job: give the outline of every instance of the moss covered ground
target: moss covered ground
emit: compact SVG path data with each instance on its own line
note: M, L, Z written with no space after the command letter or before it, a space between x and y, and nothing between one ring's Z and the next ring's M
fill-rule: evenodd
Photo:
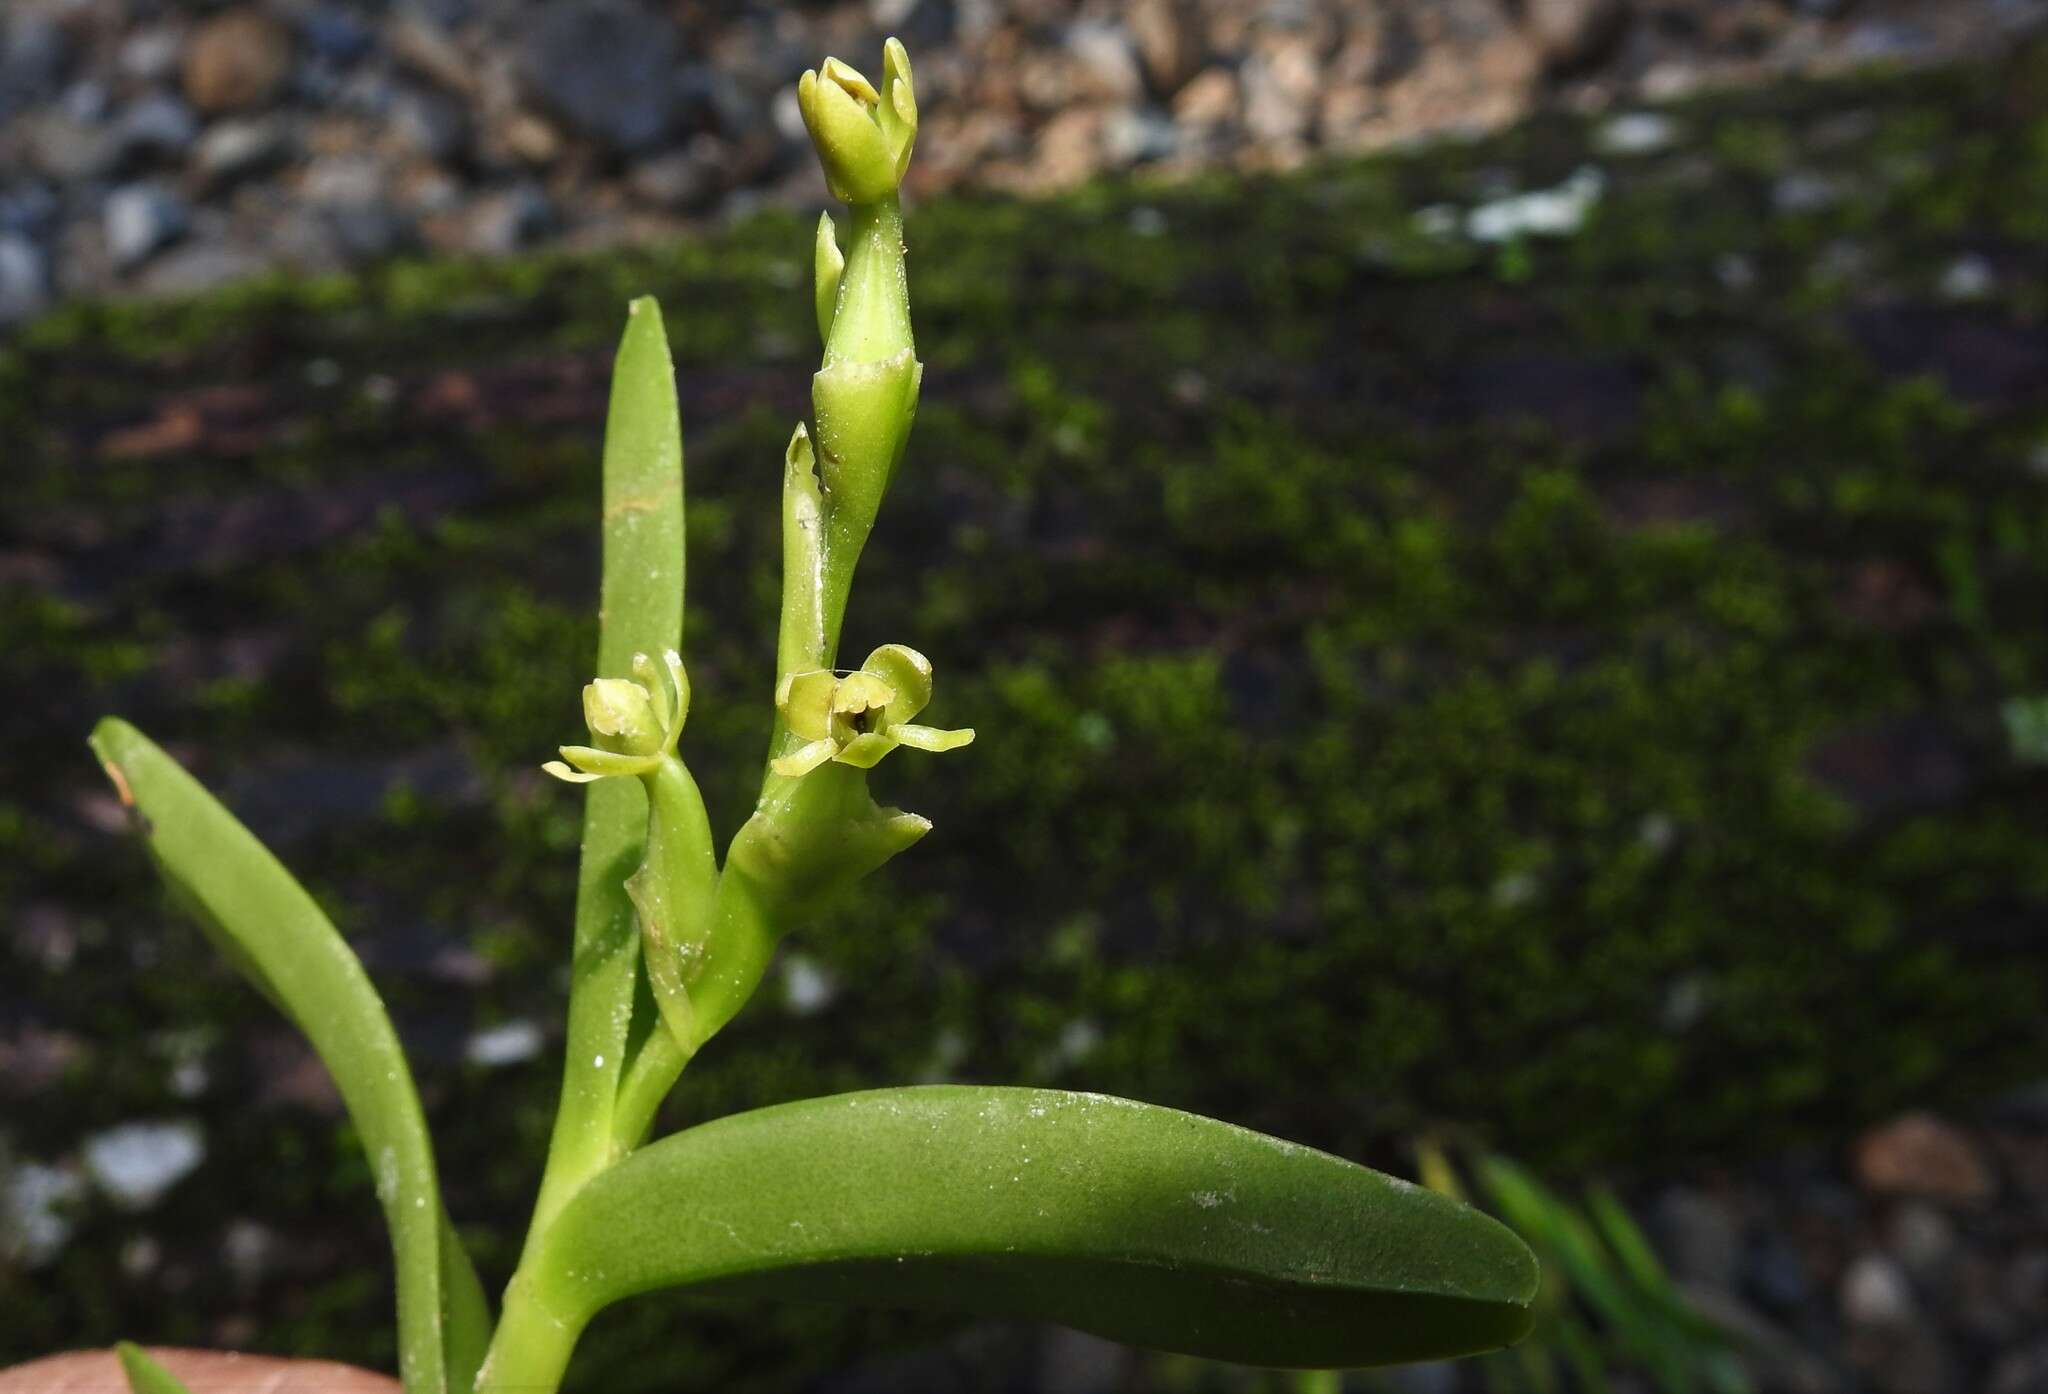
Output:
M2002 704L2048 690L2048 54L2031 49L1992 66L1712 97L1671 109L1664 149L1607 154L1592 123L1549 117L1500 137L1263 180L1096 188L1049 203L951 202L914 210L911 265L926 389L916 438L862 573L847 648L907 640L939 665L934 721L980 729L971 753L888 764L878 785L939 830L794 951L803 960L692 1069L672 1122L820 1091L917 1078L1053 1081L1194 1108L1387 1164L1411 1129L1450 1120L1549 1171L1631 1171L1821 1139L1908 1103L1966 1100L2045 1073L2048 775L2008 747ZM689 450L693 714L685 748L725 829L743 814L767 728L779 456L816 358L802 221L767 213L700 242L596 257L388 266L351 279L259 283L194 302L70 306L1 349L0 888L11 930L0 1008L12 1061L0 1089L13 1154L55 1160L92 1130L137 1116L200 1119L206 1170L140 1216L88 1205L76 1239L44 1268L0 1271L0 1360L121 1335L389 1359L388 1285L366 1169L306 1058L161 901L82 744L92 718L115 710L164 740L278 846L358 942L416 1050L452 1198L492 1282L508 1268L554 1100L560 1045L501 1069L464 1058L472 1030L559 1017L579 804L536 765L578 729L577 694L593 644L595 451L609 354L629 294L658 293L677 349ZM674 1307L648 1302L599 1325L582 1388L639 1389L685 1360L718 1389L788 1388L903 1323L725 1311L678 1330ZM1505 190L1553 187L1590 164L1605 188L1578 232L1485 245L1445 228ZM219 1257L236 1221L277 1240L242 1277Z

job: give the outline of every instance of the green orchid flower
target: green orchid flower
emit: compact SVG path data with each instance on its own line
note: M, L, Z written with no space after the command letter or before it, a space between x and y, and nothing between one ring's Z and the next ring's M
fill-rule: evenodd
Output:
M949 730L914 724L909 721L928 705L933 687L932 667L924 655L905 646L891 644L874 649L860 669L842 676L823 669L791 674L780 683L776 701L791 734L807 743L772 762L775 774L797 779L831 760L863 770L870 769L899 745L936 753L970 745L976 733L970 728Z

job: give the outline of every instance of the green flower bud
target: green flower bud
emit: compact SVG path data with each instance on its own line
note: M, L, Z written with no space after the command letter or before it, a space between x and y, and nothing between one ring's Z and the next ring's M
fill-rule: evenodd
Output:
M892 38L884 48L884 89L879 93L863 74L836 58L827 58L819 70L805 72L798 84L799 109L817 150L832 194L850 205L870 204L897 192L908 165L917 127L917 109L907 55L900 43Z
M933 685L931 664L921 653L900 645L885 645L871 653L861 669L842 677L823 670L788 675L781 683L776 701L791 734L807 743L771 762L776 774L798 779L830 760L868 770L900 745L935 753L963 747L974 740L973 729L945 730L909 722L929 703Z

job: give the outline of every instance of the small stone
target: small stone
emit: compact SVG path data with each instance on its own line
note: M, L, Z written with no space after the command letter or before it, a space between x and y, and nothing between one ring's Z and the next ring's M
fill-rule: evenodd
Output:
M1163 97L1173 94L1192 76L1200 57L1196 28L1185 4L1178 0L1136 0L1126 10L1126 22L1147 81L1154 93Z
M47 259L35 243L19 233L0 233L0 325L18 324L33 317L48 306L50 293Z
M1939 281L1939 293L1947 300L1958 302L1981 300L1991 295L1997 288L1997 275L1991 263L1981 255L1969 254L1952 261L1944 270Z
M793 954L784 956L782 963L786 1004L793 1015L810 1016L828 1007L839 994L839 982L827 968L805 955Z
M554 126L541 117L529 112L515 112L505 123L500 135L501 142L512 155L529 164L543 166L552 163L561 154L562 140Z
M327 210L326 219L341 253L353 261L368 261L386 258L411 246L416 239L412 222L381 198L364 202L338 204Z
M1307 38L1291 37L1256 50L1240 68L1244 96L1243 117L1246 128L1258 140L1275 143L1297 140L1306 134L1315 116L1321 75L1315 47Z
M1557 187L1504 197L1472 209L1466 220L1467 235L1478 242L1502 243L1526 236L1568 236L1577 232L1605 191L1606 177L1598 168L1584 166Z
M375 37L372 31L347 9L338 4L322 4L298 16L299 30L309 51L318 58L339 67L352 65L368 55L375 46Z
M90 1137L83 1147L83 1162L88 1177L120 1207L138 1211L152 1207L180 1180L197 1168L206 1155L203 1133L198 1124L183 1120L159 1123L137 1122L124 1124Z
M514 1019L472 1034L465 1045L464 1054L469 1063L488 1068L495 1068L523 1063L540 1054L543 1043L543 1034L539 1026L531 1020Z
M179 29L166 25L154 25L136 31L122 41L116 61L117 67L123 76L138 83L153 84L169 80L177 73L185 37Z
M231 9L206 20L191 36L184 55L183 80L186 97L197 110L210 114L264 107L278 98L292 74L293 38L283 24L260 9Z
M391 121L396 134L415 152L436 163L448 163L460 157L467 148L470 132L467 110L460 102L439 92L408 90L399 93L392 104Z
M548 7L533 23L523 50L523 66L534 97L584 135L610 150L627 154L642 153L660 144L672 130L677 110L678 35L673 23L653 12L604 0L593 3Z
M314 160L304 171L301 186L302 196L310 203L329 207L367 204L380 200L387 182L385 166L372 156L361 154L337 154Z
M1677 124L1671 118L1655 112L1628 112L1615 115L1603 123L1595 133L1595 147L1603 154L1620 157L1639 156L1660 152L1675 144L1679 134Z
M0 232L18 233L31 239L41 238L55 227L62 204L56 192L46 183L29 179L0 194Z
M711 202L723 184L716 140L701 135L686 148L636 163L628 174L628 187L636 199L650 206L675 211L687 211L702 208Z
M1064 46L1076 61L1084 79L1083 88L1092 95L1120 102L1136 100L1143 90L1143 78L1136 49L1127 31L1117 23L1083 19L1068 27Z
M555 219L554 209L542 191L532 185L523 185L484 196L472 209L465 239L470 250L481 254L498 255L509 253L529 245L552 229Z
M118 124L123 150L132 158L173 160L182 158L199 134L199 123L191 108L177 97L161 92L153 92L139 98L124 110Z
M62 25L49 16L33 14L8 15L0 11L0 90L0 119L45 99L59 88L73 58L72 46Z
M1924 1280L1938 1275L1945 1269L1956 1252L1957 1238L1954 1225L1943 1212L1927 1203L1915 1201L1902 1205L1894 1215L1889 1230L1889 1250L1909 1273Z
M1853 1260L1845 1271L1840 1285L1839 1304L1844 1319L1854 1327L1904 1327L1915 1321L1916 1311L1911 1289L1904 1272L1891 1260L1878 1254L1865 1254Z
M1769 1310L1780 1313L1795 1313L1808 1302L1811 1292L1811 1283L1799 1252L1783 1234L1774 1229L1765 1229L1754 1236L1745 1249L1742 1271L1742 1288L1746 1295Z
M123 146L118 132L104 125L77 121L54 112L41 112L22 118L17 129L23 130L26 162L58 183L67 185L84 183L109 177L120 164Z
M84 1182L74 1169L47 1166L33 1161L17 1164L0 1171L0 1256L29 1268L39 1267L58 1257L76 1227L72 1212L84 1193Z
M1854 1146L1855 1172L1862 1189L1876 1194L1915 1196L1954 1206L1972 1207L1984 1204L1996 1196L1997 1182L1987 1162L1967 1136L1930 1114L1915 1112L1864 1134Z
M2004 1354L1993 1368L1989 1382L1985 1387L1985 1394L2039 1394L2048 1388L2048 1339L2039 1341Z
M1652 1218L1653 1231L1658 1235L1674 1274L1681 1279L1724 1290L1734 1288L1742 1256L1741 1233L1726 1206L1710 1195L1690 1187L1673 1186L1657 1200Z
M1226 124L1239 114L1241 108L1237 82L1230 71L1219 67L1206 69L1187 83L1175 97L1172 108L1176 120L1185 126L1201 128Z
M116 269L131 269L183 235L190 221L184 203L170 190L154 184L134 184L116 189L108 196L102 216L108 253Z
M1806 171L1796 171L1780 178L1773 187L1772 198L1774 209L1781 214L1800 215L1823 212L1840 202L1842 192L1836 181L1826 176Z
M1127 167L1171 158L1176 152L1180 142L1180 129L1168 115L1155 108L1122 108L1111 113L1103 128L1102 139L1105 156L1113 166Z
M280 115L249 118L231 118L214 123L200 139L195 155L195 166L203 178L212 184L229 182L271 169L287 160L292 153L291 128Z
M1542 54L1547 67L1554 72L1576 70L1604 56L1624 30L1631 13L1627 0L1523 0L1524 23Z

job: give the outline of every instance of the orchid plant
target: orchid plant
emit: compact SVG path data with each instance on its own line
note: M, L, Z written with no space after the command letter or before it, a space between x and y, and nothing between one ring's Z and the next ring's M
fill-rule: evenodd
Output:
M582 691L587 741L563 745L547 772L587 787L561 1099L523 1251L495 1310L446 1210L413 1077L375 987L318 904L256 838L160 748L123 720L103 719L90 741L170 886L237 968L306 1034L332 1073L368 1152L395 1253L401 1381L409 1394L558 1388L585 1324L609 1303L657 1289L850 1301L1045 1319L1128 1342L1266 1366L1333 1368L1452 1356L1511 1344L1526 1330L1537 1274L1531 1254L1509 1230L1457 1201L1314 1150L1169 1109L1086 1093L962 1086L896 1088L807 1100L716 1119L650 1142L658 1110L687 1064L749 1000L784 935L828 919L838 894L925 836L927 819L876 803L868 780L892 751L957 752L975 733L915 723L934 697L933 664L911 646L885 643L852 670L837 666L841 628L857 563L908 441L922 380L912 336L899 192L919 126L911 66L901 43L888 42L880 87L835 58L801 78L799 106L849 227L821 215L815 244L817 317L824 348L808 422L796 425L783 461L783 581L772 734L756 806L719 855L707 810L681 750L693 696L685 662L683 442L673 371L660 310L650 298L631 304L613 380L603 455L603 555L596 676ZM140 1349L122 1349L137 1394L167 1394L178 1382Z

